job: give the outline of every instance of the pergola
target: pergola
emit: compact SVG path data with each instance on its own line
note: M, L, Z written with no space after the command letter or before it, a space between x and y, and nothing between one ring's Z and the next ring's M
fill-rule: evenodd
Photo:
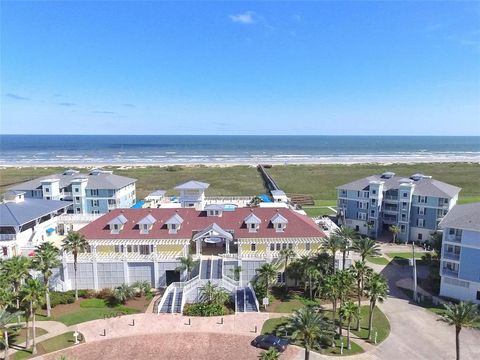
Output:
M213 223L193 236L193 239L196 243L196 252L197 256L201 256L202 241L206 243L215 244L221 243L225 242L226 249L226 253L229 254L230 246L230 242L233 241L233 235L229 232L223 229L215 223Z

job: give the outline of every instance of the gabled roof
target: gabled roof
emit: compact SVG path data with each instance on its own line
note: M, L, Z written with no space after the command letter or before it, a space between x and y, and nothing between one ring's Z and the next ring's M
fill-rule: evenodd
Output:
M177 214L174 214L173 216L168 219L168 220L164 223L168 225L172 224L179 225L183 223L184 221L182 217Z
M232 234L224 230L218 225L214 223L208 226L204 229L193 236L193 240L196 240L202 238L206 236L216 236L232 240L233 238Z
M252 212L244 219L244 222L247 224L252 224L250 223L257 224L261 224L261 220Z
M67 172L40 177L26 182L15 185L9 189L12 190L19 190L28 191L41 189L42 185L42 181L49 180L59 180L59 187L64 188L70 185L73 180L80 179L88 179L86 189L119 189L136 182L136 179L131 178L108 173L100 173L97 175L82 174L77 172L73 173L67 171Z
M143 224L152 225L157 221L151 214L148 214L148 215L141 219L138 223L138 224L143 225Z
M384 183L384 191L395 189L399 189L400 184L405 183L411 183L415 185L413 194L415 195L451 198L458 194L460 192L461 188L449 184L427 177L423 177L415 181L413 179L397 176L393 176L389 178L385 178L380 175L373 175L336 187L336 189L343 189L357 191L368 190L370 182L375 181Z
M480 231L480 202L468 204L455 205L444 217L438 225L442 228L453 228L474 231Z
M27 198L20 202L8 202L0 204L0 226L3 227L19 226L40 218L51 213L57 212L57 211L68 207L73 203L66 201L36 199L29 199Z
M208 188L210 184L202 182L193 180L187 182L182 184L175 187L176 190L193 190L202 189L204 190Z
M118 225L123 225L128 222L127 218L122 214L119 214L118 216L112 219L106 224L111 225L117 224Z
M272 224L287 224L288 222L288 220L284 217L278 213L276 213L271 219Z

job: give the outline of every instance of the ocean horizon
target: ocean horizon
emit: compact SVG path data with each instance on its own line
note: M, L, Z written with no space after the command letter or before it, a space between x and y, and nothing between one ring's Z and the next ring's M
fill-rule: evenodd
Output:
M425 162L480 162L480 136L355 136L333 135L0 135L0 166L84 166L107 165L129 166L150 165L193 165L197 164L212 165L246 164L253 165L260 163L287 164L360 163Z

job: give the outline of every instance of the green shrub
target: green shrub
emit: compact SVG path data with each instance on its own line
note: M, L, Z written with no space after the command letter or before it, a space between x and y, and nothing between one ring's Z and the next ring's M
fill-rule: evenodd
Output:
M90 289L80 289L82 290L78 290L78 295L83 298L88 299L95 297L96 293L94 290Z
M55 292L50 292L50 299L51 307L53 308L58 305L63 304L67 304L74 303L75 301L75 297L74 292L69 291L65 292L59 292L53 291ZM46 308L46 305L44 305L44 308Z
M229 314L229 310L223 305L217 304L195 303L193 304L186 304L184 308L184 315L189 316L218 316L225 315Z

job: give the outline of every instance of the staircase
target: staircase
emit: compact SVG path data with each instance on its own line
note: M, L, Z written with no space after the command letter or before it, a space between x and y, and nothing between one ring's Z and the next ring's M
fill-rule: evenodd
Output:
M182 313L185 302L193 302L198 301L199 289L206 284L210 282L222 288L231 293L235 300L235 306L236 312L259 312L259 307L258 302L250 285L246 287L240 287L238 282L223 274L225 267L223 261L225 260L221 259L204 259L200 261L199 275L187 281L171 283L166 289L161 299L155 307L156 313Z

